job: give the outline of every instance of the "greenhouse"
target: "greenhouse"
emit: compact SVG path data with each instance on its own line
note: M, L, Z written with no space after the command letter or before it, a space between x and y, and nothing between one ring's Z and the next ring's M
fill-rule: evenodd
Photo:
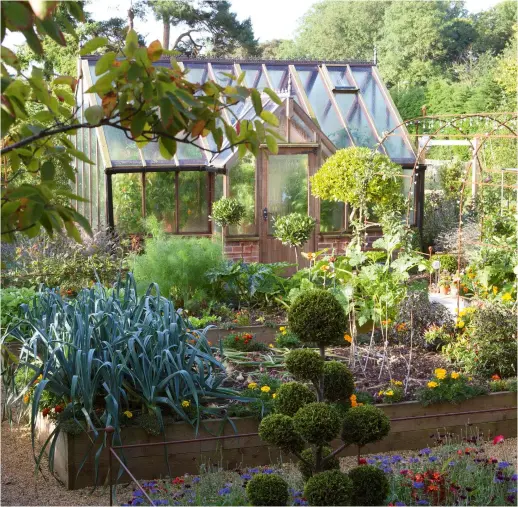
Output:
M122 235L143 233L143 217L155 216L163 223L167 233L185 235L211 235L216 229L210 218L212 202L223 196L235 197L246 206L246 217L242 223L225 231L227 251L230 257L244 257L250 261L273 262L290 260L293 253L273 238L272 227L274 217L297 211L317 218L317 227L306 248L311 251L330 246L340 250L346 242L348 230L348 210L344 203L320 201L311 195L309 179L321 166L324 160L338 149L354 146L375 148L403 167L402 190L412 201L410 223L418 227L422 221L423 166L416 163L416 155L407 131L387 90L374 63L363 61L307 61L192 59L179 57L179 64L189 70L189 79L194 82L216 81L223 85L230 84L230 76L245 73L245 85L260 90L268 87L276 91L282 100L282 105L275 104L266 94L262 94L263 108L279 118L279 133L284 138L276 155L269 155L265 145L257 159L250 155L239 160L236 149L227 148L215 155L216 145L211 135L197 140L195 144L178 144L178 150L172 161L162 158L155 142L140 149L120 130L105 125L78 137L77 147L96 163L91 166L81 161L77 162L76 192L88 201L76 205L94 227L112 226ZM81 82L82 111L101 99L85 92L95 81L96 56L86 56L80 62L84 78ZM231 112L225 111L227 121L233 124L244 119L254 119L256 113L249 99L234 106ZM169 65L169 60L159 60L155 65Z

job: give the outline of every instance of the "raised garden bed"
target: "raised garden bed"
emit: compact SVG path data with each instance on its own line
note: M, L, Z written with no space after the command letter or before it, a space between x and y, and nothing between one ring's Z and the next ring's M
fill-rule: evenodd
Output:
M267 344L271 343L275 343L275 337L278 332L279 327L274 327L264 326L237 326L231 329L215 328L209 329L206 334L208 340L212 342L213 345L217 345L220 339L222 339L230 334L247 333L254 335L254 339L258 342Z
M517 431L516 392L502 392L474 398L457 405L443 404L424 407L415 401L388 405L379 405L392 420L391 433L383 441L364 447L362 454L422 448L435 444L435 435L454 434L461 438L480 431L487 437L501 434L507 437L516 437ZM170 472L166 464L163 446L137 447L125 450L124 455L129 470L139 479L152 479L170 475L174 476L198 472L201 465L217 464L230 468L266 465L290 458L262 442L257 435L219 441L192 442L168 446L167 453L169 460ZM79 473L80 464L90 447L90 440L85 434L79 435L61 434L57 444L55 458L55 473L68 489L75 489L94 485L95 480L93 451ZM216 435L229 435L234 433L232 426L221 420L205 421L196 438L204 438ZM150 436L141 428L131 427L123 430L124 445L164 441L162 437ZM166 440L183 440L195 438L193 429L185 423L176 423L166 427ZM257 433L258 420L251 418L238 418L233 420L239 434ZM44 441L53 429L53 424L40 416L37 426L39 441ZM99 483L105 483L108 471L108 453L104 451L100 460ZM354 455L357 451L353 448L347 448L342 455ZM127 482L129 477L123 475L118 481ZM337 440L333 445L340 445Z

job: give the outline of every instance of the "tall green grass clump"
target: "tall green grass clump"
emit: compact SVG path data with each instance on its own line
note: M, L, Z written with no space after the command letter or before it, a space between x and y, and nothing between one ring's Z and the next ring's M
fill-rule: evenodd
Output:
M162 294L169 296L175 301L176 307L180 306L191 310L196 309L205 301L214 296L210 282L206 275L209 270L220 268L223 264L223 258L220 246L207 238L184 237L167 235L156 218L152 217L146 221L146 230L153 236L146 240L144 253L133 256L131 264L139 292L143 292L151 283L157 283Z

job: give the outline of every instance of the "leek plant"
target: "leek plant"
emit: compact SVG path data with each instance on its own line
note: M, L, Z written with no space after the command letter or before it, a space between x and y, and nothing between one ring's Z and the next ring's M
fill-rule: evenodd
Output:
M153 283L142 297L138 297L134 278L129 274L124 282L119 280L113 289L107 289L99 284L89 289L83 289L74 300L65 300L55 290L43 289L30 305L21 305L22 320L2 337L2 341L18 341L21 348L18 367L29 369L28 382L21 386L15 379L15 368L5 368L3 373L6 390L6 410L12 418L12 407L23 398L28 403L33 447L35 438L36 422L43 398L50 396L59 401L62 408L56 420L56 427L36 459L38 467L44 451L48 450L51 470L57 440L65 422L67 427L76 426L82 431L86 428L92 433L92 448L97 442L96 465L106 442L106 434L98 430L110 426L115 427L114 444L122 443L121 416L127 410L140 410L156 417L159 427L165 435L163 415L172 415L191 424L197 432L204 415L215 414L217 409L207 406L215 401L234 399L245 400L234 391L221 387L226 374L225 367L215 358L204 331L189 331L170 300L161 296L157 285Z

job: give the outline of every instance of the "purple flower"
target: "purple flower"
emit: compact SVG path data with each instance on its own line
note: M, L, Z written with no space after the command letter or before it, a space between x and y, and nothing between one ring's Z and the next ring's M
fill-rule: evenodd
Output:
M410 457L408 460L409 463L418 463L420 461L419 458L415 457Z
M498 466L499 469L503 469L509 467L510 465L510 463L505 461L503 461L499 463Z
M376 462L376 460L372 459L367 459L367 463L371 465L375 464Z
M506 498L507 502L508 502L512 504L515 504L516 499L515 495L510 495Z
M413 484L412 484L414 488L419 488L417 489L423 488L424 484L423 482L413 482Z
M230 494L231 490L231 488L227 486L218 491L218 495L220 496L224 496L225 495Z
M517 491L517 488L509 488L508 491L508 493L517 493L518 489Z
M249 471L251 474L255 474L259 473L259 469L257 468L252 468L254 469L250 469Z
M417 502L417 505L429 505L429 502L426 500L422 499Z
M457 464L453 461L451 461L447 464L450 466L454 466Z
M430 462L434 462L437 461L438 458L435 456L431 456L428 458Z
M432 452L430 448L426 448L422 449L419 453L419 455L428 455L432 453L430 452Z
M192 479L192 483L195 484L199 482L201 481L199 480L201 480L199 476L197 476Z
M307 506L308 504L308 502L299 497L298 497L294 499L294 505L299 506Z
M252 475L247 473L245 473L241 475L241 478L244 480L250 480L252 477Z
M269 468L266 469L262 472L265 474L273 474L274 472L275 471Z
M407 505L403 502L397 501L396 503L395 501L395 506L405 506Z
M502 476L498 475L494 477L493 482L494 483L501 483L505 482L505 480Z
M136 497L143 497L144 494L142 490L134 490L133 492L133 496Z
M516 481L517 481L518 477L518 476L516 473L511 476L511 480Z
M392 455L391 463L396 464L394 463L398 463L402 461L402 457L398 455L394 455L393 457Z

